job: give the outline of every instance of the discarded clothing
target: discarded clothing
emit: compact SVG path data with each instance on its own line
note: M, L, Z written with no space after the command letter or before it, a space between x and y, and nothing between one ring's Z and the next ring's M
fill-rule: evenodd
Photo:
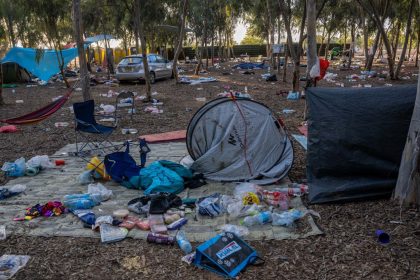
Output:
M130 186L134 188L140 188L144 190L144 194L148 195L153 193L162 192L174 193L175 194L179 193L183 190L184 186L184 178L192 178L192 174L190 170L179 164L172 162L163 160L161 161L157 161L144 168L142 168L137 176L132 176L129 181Z
M44 217L59 216L65 212L65 208L61 202L57 201L51 201L49 202L48 202L44 205L37 204L34 206L27 208L25 214L25 220L30 220L37 217L42 216Z

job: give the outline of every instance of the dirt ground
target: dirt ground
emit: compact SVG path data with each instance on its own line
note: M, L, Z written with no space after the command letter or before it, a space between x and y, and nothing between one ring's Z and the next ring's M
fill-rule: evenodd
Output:
M275 279L420 279L420 214L418 209L401 209L399 205L388 200L375 200L355 203L308 206L321 214L317 222L326 235L296 240L250 242L266 261L265 265L260 267L250 267L240 275L240 279ZM28 265L17 274L16 279L51 279L59 277L65 279L135 279L214 279L214 275L183 263L181 251L176 247L168 247L148 244L143 241L128 239L118 243L105 245L101 244L99 239L43 238L11 235L4 241L0 241L0 254L26 254L32 256ZM297 127L303 120L304 100L290 101L280 94L280 90L290 90L291 81L291 67L288 67L287 81L267 82L261 79L262 70L256 70L254 75L242 75L239 70L230 70L231 63L224 63L220 69L209 67L209 74L201 75L217 77L220 82L197 85L175 85L173 80L158 81L151 89L158 94L152 97L163 103L163 114L152 114L143 111L148 105L139 100L135 101L136 113L131 122L129 116L119 122L120 128L137 128L140 134L128 136L117 130L111 140L135 139L138 135L186 129L191 116L205 103L196 101L196 97L206 97L207 101L216 97L226 86L241 91L246 87L254 99L267 105L283 120L289 133L298 133ZM33 155L51 154L68 143L74 142L73 116L69 108L73 102L82 101L80 92L76 91L69 102L57 113L39 125L19 127L21 131L11 134L0 134L0 165L22 156L28 159ZM0 119L18 116L41 107L66 91L61 82L46 86L28 87L21 85L13 89L4 89L4 97L7 105L0 107ZM396 81L377 78L349 81L346 76L360 73L360 69L340 71L338 66L332 66L328 71L339 74L334 82L321 81L318 86L334 87L338 83L343 83L345 87L368 84L374 87L387 84L416 83L418 70L411 65L405 65L402 76L408 78ZM132 90L144 96L144 85L120 84L117 88L99 84L90 89L96 104L115 104L115 98L99 96L110 91ZM292 181L305 179L305 152L294 139L294 164L289 174ZM377 243L373 232L380 228L391 234L391 243L385 247ZM55 122L70 122L68 127L54 127ZM282 110L287 108L296 110L294 114L283 115ZM191 74L192 65L182 65L187 74ZM374 70L382 71L386 65L375 65ZM0 175L0 185L6 182L4 176ZM301 67L302 76L307 68ZM222 75L229 71L232 75ZM23 103L15 102L23 99Z

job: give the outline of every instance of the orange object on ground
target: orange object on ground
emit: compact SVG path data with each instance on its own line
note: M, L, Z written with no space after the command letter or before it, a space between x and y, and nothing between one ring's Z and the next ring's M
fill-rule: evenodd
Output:
M184 141L186 138L186 130L180 130L178 131L174 131L163 133L140 136L140 139L144 138L145 139L147 143L161 143L165 142Z
M55 160L55 165L58 166L65 165L65 161L63 160Z

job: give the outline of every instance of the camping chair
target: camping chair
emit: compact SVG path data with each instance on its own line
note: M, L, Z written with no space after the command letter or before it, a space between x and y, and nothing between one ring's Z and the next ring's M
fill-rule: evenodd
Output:
M115 113L116 121L118 118L122 118L123 115L122 114L118 114L119 109L124 109L122 110L128 109L132 112L129 112L131 120L132 122L134 111L135 111L134 98L134 93L130 91L124 91L120 93L119 93L116 98L116 106L115 104L116 109ZM120 103L120 101L131 97L132 101L130 106L122 106L118 104L129 104L127 103Z
M109 148L115 148L115 145L107 139L112 134L116 127L114 126L105 126L97 123L95 119L94 108L94 100L89 100L84 102L74 103L73 107L75 118L76 144L76 150L75 154L78 156L82 156L87 153L94 151L99 151L105 154L105 150ZM83 138L84 142L79 144L78 140L78 134ZM98 140L94 143L93 140Z

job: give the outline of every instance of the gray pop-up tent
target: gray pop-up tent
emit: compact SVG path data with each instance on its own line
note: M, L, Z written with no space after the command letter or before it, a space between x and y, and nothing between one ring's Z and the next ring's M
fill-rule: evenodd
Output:
M190 155L195 161L191 167L195 172L203 173L206 178L219 181L250 181L265 184L272 183L286 176L291 167L293 160L293 151L291 143L282 127L269 108L262 104L249 99L242 99L218 98L206 104L198 110L191 120L187 130L187 147Z
M415 102L416 90L416 85L406 85L380 88L308 88L306 96L308 104L308 141L307 164L307 176L309 187L309 199L311 203L318 203L353 200L389 196L395 187L402 155Z

